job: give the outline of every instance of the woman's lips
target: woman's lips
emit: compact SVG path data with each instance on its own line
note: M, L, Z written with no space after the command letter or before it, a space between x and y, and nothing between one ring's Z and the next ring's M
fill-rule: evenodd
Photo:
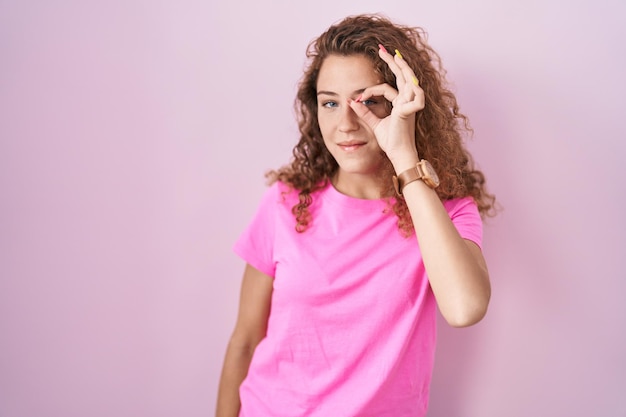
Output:
M362 147L367 143L364 142L343 142L338 144L339 147L348 152L356 151L358 149Z

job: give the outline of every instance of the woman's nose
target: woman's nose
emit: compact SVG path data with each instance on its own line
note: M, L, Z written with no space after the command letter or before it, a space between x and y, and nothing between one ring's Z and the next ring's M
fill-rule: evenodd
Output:
M342 107L338 128L341 132L345 132L357 130L359 126L358 117L357 115L347 103Z

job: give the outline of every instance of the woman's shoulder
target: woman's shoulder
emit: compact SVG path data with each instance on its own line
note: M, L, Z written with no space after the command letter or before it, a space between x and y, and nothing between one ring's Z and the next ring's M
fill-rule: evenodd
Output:
M478 208L476 202L472 196L466 196L462 197L454 198L443 201L444 206L447 212L452 216L459 213L466 212L471 212L478 211Z
M284 182L280 181L275 181L265 190L263 201L267 203L281 204L279 203L288 204L295 204L298 200L298 196L299 192L292 186Z
M267 193L270 193L274 195L279 195L287 199L293 199L298 200L300 192L301 191L291 184L278 180L269 186ZM310 194L313 195L325 192L328 188L329 182L323 181L318 184Z

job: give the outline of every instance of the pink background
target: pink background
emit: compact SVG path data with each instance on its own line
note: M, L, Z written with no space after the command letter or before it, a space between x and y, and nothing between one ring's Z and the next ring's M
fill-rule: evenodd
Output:
M235 320L242 263L231 251L232 244L250 218L264 188L263 171L288 161L296 133L291 103L308 42L331 23L348 14L381 11L400 22L426 27L432 45L441 53L464 112L470 116L476 133L469 145L505 210L485 228L485 250L493 280L493 299L488 317L475 328L456 330L441 326L430 417L626 416L626 257L624 209L626 187L624 183L626 67L626 11L619 1L545 1L503 2L498 0L390 2L321 0L314 2L109 1L0 1L0 417L212 416L224 348Z

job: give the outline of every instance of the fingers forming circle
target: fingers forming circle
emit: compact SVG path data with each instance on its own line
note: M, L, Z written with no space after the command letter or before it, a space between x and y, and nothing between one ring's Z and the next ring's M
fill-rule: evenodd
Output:
M384 97L388 101L392 103L399 95L398 91L388 84L385 83L369 87L364 90L359 100L360 101L366 100L372 97Z

